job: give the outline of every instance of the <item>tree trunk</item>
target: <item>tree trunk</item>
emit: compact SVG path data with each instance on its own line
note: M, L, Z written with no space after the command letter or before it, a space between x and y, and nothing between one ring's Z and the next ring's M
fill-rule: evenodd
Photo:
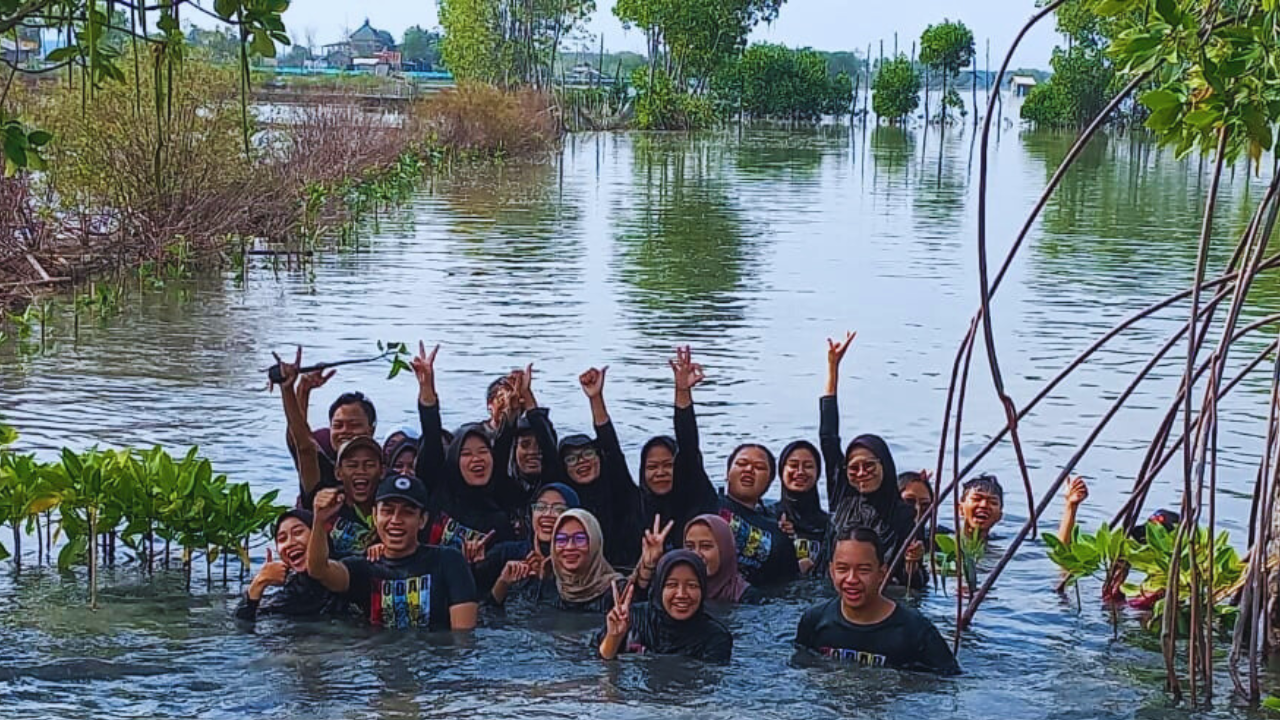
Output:
M15 519L11 521L13 532L13 543L14 547L12 556L14 563L15 573L20 573L22 568L21 565L21 540L20 523Z

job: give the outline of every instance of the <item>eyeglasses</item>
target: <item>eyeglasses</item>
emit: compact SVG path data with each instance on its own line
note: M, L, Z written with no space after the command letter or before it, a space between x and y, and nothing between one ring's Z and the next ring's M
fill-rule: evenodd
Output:
M568 506L560 503L542 503L540 502L531 504L531 511L536 514L552 513L558 516L562 514L568 510Z
M589 546L589 537L584 531L571 534L556 533L553 539L555 547L561 549L571 547L579 549L587 549Z
M881 462L872 460L874 461L867 461L847 464L847 470L850 475L863 475L870 474L880 468Z
M597 459L599 455L597 450L593 448L586 448L579 451L567 453L564 457L564 460L567 465L575 465Z

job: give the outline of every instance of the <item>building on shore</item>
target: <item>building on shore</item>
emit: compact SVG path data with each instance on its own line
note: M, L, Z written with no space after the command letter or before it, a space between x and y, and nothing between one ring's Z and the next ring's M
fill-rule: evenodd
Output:
M402 59L394 38L389 32L372 27L367 17L365 22L344 40L323 46L321 56L329 68L341 70L352 70L383 75L400 71L402 67Z

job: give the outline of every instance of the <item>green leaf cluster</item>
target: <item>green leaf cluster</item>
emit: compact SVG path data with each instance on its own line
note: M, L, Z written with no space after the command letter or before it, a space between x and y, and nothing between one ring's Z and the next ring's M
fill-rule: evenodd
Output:
M146 551L143 542L155 538L172 542L187 551L202 550L211 559L223 552L234 554L249 564L242 546L247 538L267 527L283 509L275 504L278 492L273 490L255 499L247 483L231 484L225 475L214 475L210 461L197 456L197 447L176 459L159 446L146 451L130 449L114 451L94 448L80 454L65 448L56 462L41 463L33 456L0 449L0 523L23 527L29 533L38 514L57 510L58 536L67 540L58 555L58 566L65 570L84 561L93 533L117 532L125 546L134 550L141 558ZM9 555L0 545L0 554Z
M987 547L986 541L977 530L957 536L945 533L936 535L933 542L936 548L935 559L939 572L945 584L947 578L956 576L957 564L963 557L963 578L966 586L971 589L978 587L977 568L977 561L986 555Z
M929 25L922 34L919 59L921 63L940 70L948 75L953 76L972 62L975 55L974 33L961 22L945 20L939 24Z
M1066 573L1068 586L1076 584L1081 579L1108 569L1115 561L1126 557L1133 543L1126 536L1122 529L1113 530L1104 522L1093 535L1084 533L1078 525L1073 527L1070 542L1065 544L1054 534L1045 534L1044 539L1049 548L1049 558Z
M919 107L921 86L921 78L913 63L904 55L899 55L895 58L884 62L878 69L873 81L872 108L876 115L892 124L896 124L913 113Z
M827 115L839 116L849 113L853 93L852 82L847 72L832 73L824 55L811 49L791 49L781 45L762 43L750 46L741 57L721 69L712 80L711 89L716 102L727 111L740 111L752 117L812 121L816 121Z

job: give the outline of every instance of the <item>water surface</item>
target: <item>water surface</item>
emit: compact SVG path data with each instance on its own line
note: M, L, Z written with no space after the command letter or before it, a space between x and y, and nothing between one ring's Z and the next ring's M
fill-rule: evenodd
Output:
M265 394L262 373L271 353L302 344L310 361L374 354L376 340L440 342L439 385L447 425L483 417L484 386L496 375L533 361L538 395L563 433L589 427L590 413L575 377L592 365L609 365L606 397L632 464L644 439L670 429L671 381L665 358L675 344L691 343L709 378L696 392L709 470L718 479L728 449L746 439L778 447L799 436L815 439L827 337L859 331L840 385L845 435L876 431L890 440L900 469L933 466L953 353L976 306L976 152L968 133L827 127L812 131L750 130L695 137L634 134L571 136L560 156L546 163L477 168L434 179L405 204L368 223L358 249L321 255L304 271L254 266L243 283L228 272L147 292L104 321L56 319L44 354L0 349L0 413L22 433L22 446L48 454L59 446L199 445L231 479L290 494L295 485L277 396ZM79 588L45 572L0 576L0 714L8 718L201 717L831 717L1180 717L1166 706L1156 642L1129 619L1115 641L1093 581L1085 581L1083 610L1051 591L1057 578L1041 544L1032 541L1015 559L961 647L965 677L951 680L792 662L789 641L803 607L828 591L820 581L799 584L765 607L739 609L728 618L738 633L733 665L718 670L662 659L597 662L584 641L596 619L514 616L489 622L470 641L269 622L246 634L228 619L237 587L187 590L173 573L146 583L125 566L109 577L103 610L87 613ZM1181 162L1131 136L1094 142L1039 221L998 296L994 316L1006 381L1019 402L1118 319L1188 284L1206 178L1198 161ZM1046 486L1147 355L1182 323L1183 305L1123 335L1025 422L1023 433L1037 486ZM1093 485L1080 519L1089 527L1109 517L1122 500L1181 371L1175 352L1079 467ZM1067 148L1070 138L1005 130L993 149L990 221L993 253L1004 250ZM1223 403L1221 524L1241 539L1264 420L1269 373L1263 368ZM415 423L413 379L387 380L383 365L345 369L314 397L313 423L339 391L360 388L378 403L380 436ZM975 453L1002 421L981 351L975 358L963 453ZM1227 235L1243 227L1268 178L1249 178L1242 167L1227 179L1213 268L1225 263ZM1028 516L1007 446L980 465L1006 481L1006 537ZM954 627L954 597L931 592L921 606L948 634ZM1168 474L1153 493L1152 504L1176 504L1176 478ZM1275 309L1278 289L1270 282L1255 290L1256 306ZM1233 367L1266 342L1260 335L1243 344ZM1057 502L1041 526L1056 525Z

